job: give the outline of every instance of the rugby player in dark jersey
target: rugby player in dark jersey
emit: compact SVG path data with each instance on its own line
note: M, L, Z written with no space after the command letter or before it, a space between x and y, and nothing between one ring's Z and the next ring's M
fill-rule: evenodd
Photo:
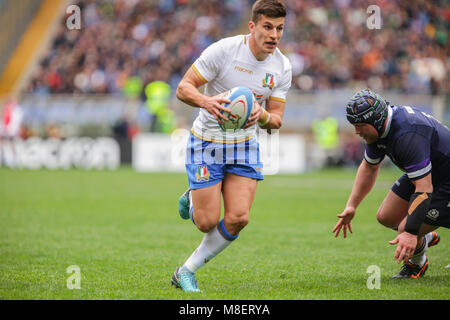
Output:
M354 126L355 132L366 142L364 159L358 169L352 191L344 210L338 217L339 221L332 230L336 238L343 230L343 236L347 237L347 229L352 232L351 222L358 206L374 185L383 158L387 155L395 165L405 172L395 183L383 201L377 213L377 219L381 224L398 232L397 237L388 243L397 246L394 258L399 262L404 261L402 270L392 278L418 278L423 276L428 267L427 248L437 244L441 237L434 231L439 227L450 228L450 130L431 116L417 108L391 105L380 96L369 89L358 91L350 100L346 109L348 121Z

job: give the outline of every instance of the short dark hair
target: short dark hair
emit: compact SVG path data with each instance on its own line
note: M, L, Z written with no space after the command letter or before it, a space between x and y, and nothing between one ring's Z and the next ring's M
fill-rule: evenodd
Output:
M280 1L276 0L257 0L252 7L252 21L256 24L262 15L271 18L275 18L286 17L286 7L284 3Z

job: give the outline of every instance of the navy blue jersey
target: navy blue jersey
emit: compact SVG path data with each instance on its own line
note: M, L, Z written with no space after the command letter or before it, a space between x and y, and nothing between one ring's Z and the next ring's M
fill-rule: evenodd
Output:
M392 161L392 162L405 172L410 180L417 180L431 173L433 186L437 186L450 179L450 130L434 118L417 108L406 106L391 106L388 117L385 131L378 141L369 145L366 145L365 160L371 164L377 164L381 162L386 154Z

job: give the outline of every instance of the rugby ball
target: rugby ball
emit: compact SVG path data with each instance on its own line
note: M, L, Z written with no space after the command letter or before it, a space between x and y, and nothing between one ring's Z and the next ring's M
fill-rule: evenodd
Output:
M247 87L239 86L240 87L235 87L225 92L224 97L231 101L228 103L221 104L225 107L230 109L231 113L223 111L220 112L230 120L226 121L222 119L224 124L219 124L222 130L235 130L243 129L249 118L253 108L254 102L254 96L251 90Z

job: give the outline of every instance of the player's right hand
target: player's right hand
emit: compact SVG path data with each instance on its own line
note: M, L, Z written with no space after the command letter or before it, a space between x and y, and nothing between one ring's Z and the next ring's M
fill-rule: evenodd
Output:
M254 102L254 106L250 116L248 119L246 124L244 128L246 129L247 128L256 124L260 117L262 113L262 108L259 103L255 100Z
M221 111L230 112L232 111L228 108L225 107L221 104L232 102L228 99L223 97L224 93L218 95L210 97L209 96L205 96L205 100L201 107L205 108L210 114L212 114L219 123L222 124L224 120L227 121L229 120L226 116L221 113Z
M342 213L336 216L340 219L333 229L332 231L335 235L337 238L340 232L342 228L343 230L343 237L346 238L347 234L347 227L351 234L352 232L351 221L356 213L356 209L351 207L346 207Z

